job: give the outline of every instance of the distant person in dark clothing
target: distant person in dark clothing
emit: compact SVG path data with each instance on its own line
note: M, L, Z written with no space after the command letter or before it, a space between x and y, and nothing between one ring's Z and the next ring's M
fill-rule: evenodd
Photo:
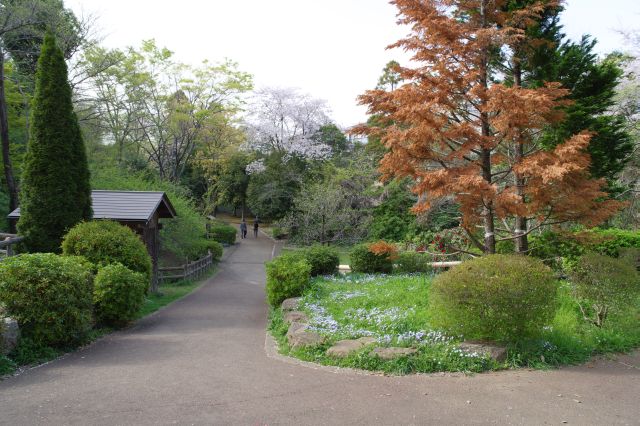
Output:
M257 218L254 222L253 226L254 232L254 237L258 238L258 234L259 224Z
M247 234L247 225L245 220L243 219L242 223L240 224L240 228L241 238L244 239L246 238Z

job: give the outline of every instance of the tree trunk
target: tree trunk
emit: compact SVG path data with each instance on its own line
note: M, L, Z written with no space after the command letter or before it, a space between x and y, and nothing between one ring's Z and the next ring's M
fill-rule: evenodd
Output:
M10 156L10 143L9 134L8 113L5 94L5 87L4 83L5 79L4 70L4 53L0 48L0 137L2 148L3 163L9 198L9 208L11 212L18 207L18 192L17 185L15 181ZM10 221L10 232L15 234L15 221Z
M528 252L528 247L527 226L528 228L527 218L522 216L515 216L515 249L516 253L524 253ZM515 87L521 87L522 81L522 73L521 64L516 51L513 62L513 75ZM516 194L520 199L523 204L526 202L524 190L525 188L525 178L514 172L515 178ZM519 164L524 159L524 145L525 141L522 134L515 143L515 153L514 160L515 164Z
M485 254L494 254L496 247L493 200L483 200L483 225L485 234L484 237L484 250ZM482 148L480 159L483 179L491 186L492 180L491 149ZM480 64L480 83L484 90L488 90L489 74L488 66L489 58L488 46L484 51ZM483 112L482 104L480 108L480 120L482 135L485 138L490 138L491 132L488 113ZM485 0L481 0L480 5L480 10L482 22L482 27L486 28L486 9Z

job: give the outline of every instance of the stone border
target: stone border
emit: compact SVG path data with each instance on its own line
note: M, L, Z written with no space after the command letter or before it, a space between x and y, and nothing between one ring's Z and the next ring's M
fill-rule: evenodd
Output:
M264 348L267 357L278 361L311 369L336 374L358 376L368 376L392 378L398 378L419 376L436 378L439 377L455 377L460 378L469 377L478 374L484 374L501 373L498 371L491 371L484 373L473 373L469 374L462 372L444 372L422 373L413 373L404 375L398 374L390 374L379 371L374 371L358 369L349 367L329 366L301 360L293 357L280 354L278 350L279 348L278 344L269 331L265 329L265 343Z

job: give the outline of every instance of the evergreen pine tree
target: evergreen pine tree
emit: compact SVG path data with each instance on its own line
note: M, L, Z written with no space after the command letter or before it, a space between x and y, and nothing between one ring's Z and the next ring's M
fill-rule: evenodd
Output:
M53 35L46 34L37 68L35 93L33 101L33 118L24 167L21 192L21 217L18 225L19 233L24 236L26 249L31 252L56 252L60 250L60 243L65 232L80 221L90 219L92 215L89 173L84 144L76 115L73 110L71 88L68 82L67 68L62 52L57 46Z

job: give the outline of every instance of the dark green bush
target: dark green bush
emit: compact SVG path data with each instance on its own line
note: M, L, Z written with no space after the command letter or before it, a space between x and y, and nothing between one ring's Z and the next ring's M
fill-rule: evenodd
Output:
M132 271L120 263L103 266L96 275L93 296L96 318L102 324L119 327L124 325L133 320L143 304L147 287L147 280L143 274Z
M557 286L551 270L540 261L529 257L513 255L490 255L468 261L436 277L433 282L430 292L431 325L454 335L462 335L466 339L485 339L504 342L516 342L538 335L542 328L552 319L555 309Z
M217 222L210 222L208 230L209 238L213 239L213 240L223 244L228 244L230 245L235 243L236 239L237 232L235 228L229 225L224 224Z
M617 258L626 248L635 248L640 249L640 232L615 229L595 229L571 232L571 231L546 232L540 235L529 236L529 243L532 255L541 259L554 268L568 270L574 267L579 257L589 252L593 252Z
M633 247L628 247L619 249L619 258L622 259L635 267L637 271L640 271L640 249Z
M266 264L267 278L266 286L267 300L271 306L277 306L284 300L288 298L300 296L304 290L309 285L310 279L311 267L305 259L303 253L286 253L274 259Z
M400 273L425 273L432 272L431 259L429 255L423 253L411 252L400 252L395 262L395 272Z
M335 248L327 246L315 245L304 250L305 258L311 267L311 276L328 275L334 274L338 271L339 263L339 253Z
M223 248L222 244L214 240L210 239L205 239L203 238L196 241L196 244L192 244L191 248L188 252L187 260L195 260L201 258L211 251L214 259L220 259L223 253Z
M60 346L80 341L92 327L92 278L91 267L85 259L69 256L63 256L47 253L45 254L30 254L7 258L0 263L0 303L4 305L8 315L16 319L20 325L23 335L42 345Z
M385 255L377 255L371 252L368 244L360 244L353 247L350 253L351 262L350 267L353 272L370 273L388 273L392 272L393 265L392 261Z
M579 258L576 265L570 273L570 279L574 286L575 296L579 301L584 318L597 326L602 326L608 315L612 310L624 308L636 301L640 292L640 280L635 265L624 259L618 259L594 253L589 253Z
M139 237L129 228L112 221L91 221L78 224L67 233L62 243L63 254L70 255L82 256L99 267L116 263L120 263L133 271L144 274L149 282L152 269L152 262L145 245Z

